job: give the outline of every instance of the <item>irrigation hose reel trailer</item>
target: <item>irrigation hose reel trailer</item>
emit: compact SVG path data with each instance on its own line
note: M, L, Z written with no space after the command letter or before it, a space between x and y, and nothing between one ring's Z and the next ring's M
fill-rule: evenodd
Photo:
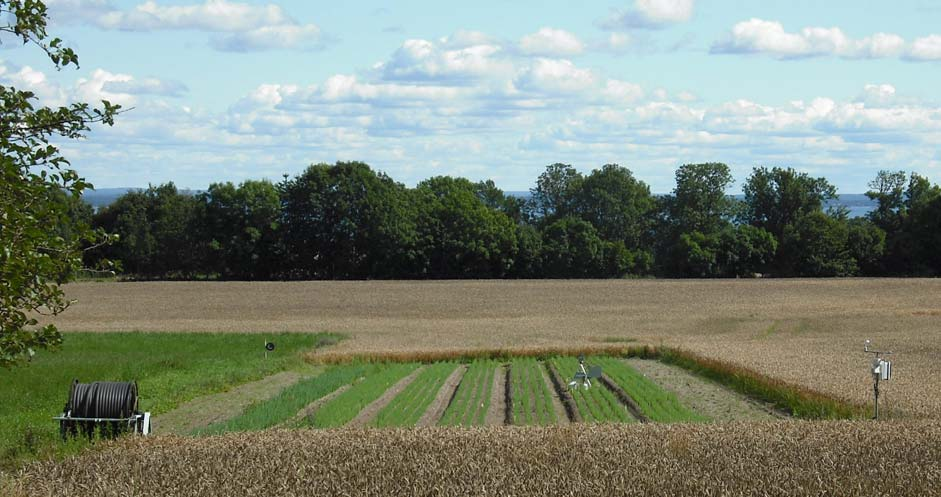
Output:
M59 421L61 437L65 440L76 437L79 433L91 439L96 433L103 438L113 438L125 433L134 433L142 435L149 435L151 431L151 412L140 412L138 408L138 391L136 382L111 382L99 381L87 384L79 383L76 378L71 385L68 400L61 415L52 418Z

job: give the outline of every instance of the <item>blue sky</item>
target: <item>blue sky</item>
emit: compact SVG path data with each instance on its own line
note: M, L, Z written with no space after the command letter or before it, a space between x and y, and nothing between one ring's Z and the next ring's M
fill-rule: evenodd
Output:
M202 189L210 183L295 174L311 163L361 159L410 186L429 176L446 174L493 180L505 190L527 190L548 163L567 162L586 172L612 161L628 167L657 193L672 190L675 167L688 162L723 161L732 167L738 184L755 165L789 166L826 177L844 193L860 193L879 169L908 169L941 181L941 3L926 1L817 1L631 0L616 2L479 1L471 3L431 2L298 2L49 0L53 32L78 51L82 68L57 71L35 51L0 38L0 84L33 90L46 105L107 99L132 108L111 128L96 128L85 140L61 144L76 169L98 187L140 186L171 181L182 187Z

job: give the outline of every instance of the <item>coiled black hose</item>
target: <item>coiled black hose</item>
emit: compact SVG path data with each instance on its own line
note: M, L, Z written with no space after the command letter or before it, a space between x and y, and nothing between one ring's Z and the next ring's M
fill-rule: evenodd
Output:
M71 413L71 417L86 418L100 418L125 419L134 415L137 409L138 398L136 383L128 382L96 382L89 384L84 384L76 382L73 383L67 408Z

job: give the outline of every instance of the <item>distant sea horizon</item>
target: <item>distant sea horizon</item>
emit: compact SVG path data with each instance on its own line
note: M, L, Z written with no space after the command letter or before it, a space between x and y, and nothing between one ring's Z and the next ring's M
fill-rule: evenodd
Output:
M878 205L877 201L872 200L863 193L847 193L839 195L837 199L825 203L824 209L844 207L848 210L848 217L852 218L857 217L864 217L870 212L876 209ZM524 199L529 199L532 194L528 191L505 191L506 195ZM739 200L744 200L744 194L735 194L730 196ZM655 193L654 196L663 196L668 194L660 193Z
M862 193L848 193L839 195L838 199L828 202L824 208L837 207L843 206L848 210L850 218L864 216L875 209L878 204ZM82 198L93 207L96 211L111 204L127 192L145 189L138 187L128 187L124 188L104 188L93 190L87 190ZM529 200L532 194L528 191L505 191L506 195ZM180 190L193 194L200 194L203 190ZM736 194L731 197L742 200L745 196L741 194ZM660 196L666 194L654 194Z

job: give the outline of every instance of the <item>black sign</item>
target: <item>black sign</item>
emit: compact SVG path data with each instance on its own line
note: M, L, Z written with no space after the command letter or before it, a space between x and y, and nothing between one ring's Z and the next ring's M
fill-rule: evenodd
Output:
M268 351L274 351L275 349L275 344L272 342L266 342L265 345L265 349Z

